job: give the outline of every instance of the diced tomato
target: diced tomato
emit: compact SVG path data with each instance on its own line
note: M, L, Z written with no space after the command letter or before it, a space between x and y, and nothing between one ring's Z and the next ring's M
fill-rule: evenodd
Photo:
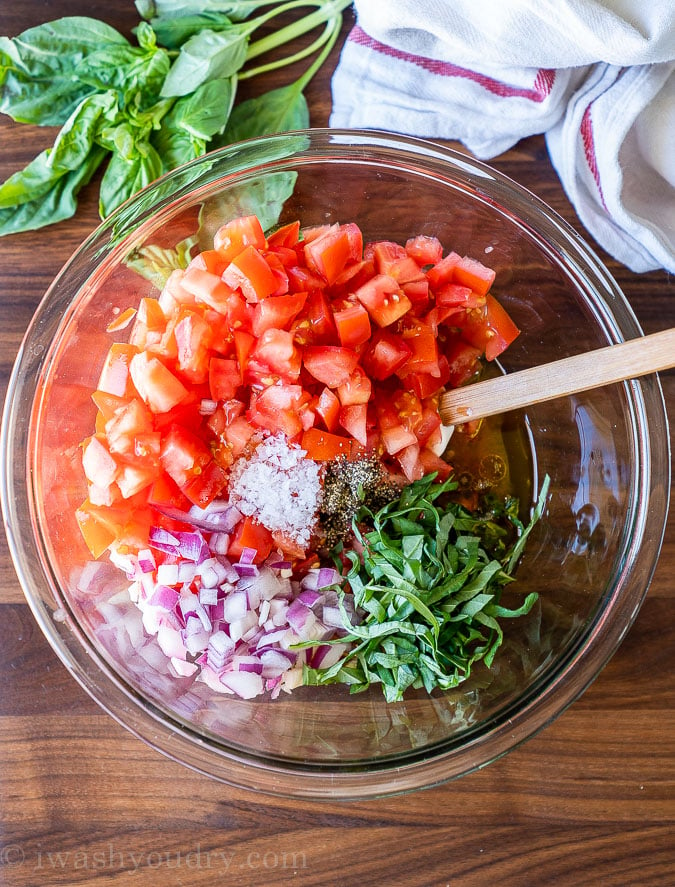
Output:
M453 470L451 465L444 460L427 447L422 447L419 453L419 460L423 468L424 474L428 474L433 472L437 472L437 479L440 483L445 480L451 475Z
M287 534L280 531L274 531L272 534L274 545L284 553L290 560L302 560L306 558L306 549L302 547L292 538Z
M282 226L267 239L257 217L230 220L218 230L213 247L193 258L186 270L171 273L158 299L140 298L127 345L115 343L108 353L93 400L97 408L94 434L82 443L82 459L89 497L76 514L85 540L96 557L113 543L119 550L136 550L146 544L150 525L174 526L165 509L204 507L226 491L231 467L264 432L283 435L317 461L376 453L395 477L411 482L434 470L444 480L452 468L434 453L442 438L437 396L445 386L463 384L477 371L483 356L493 360L519 333L512 320L488 292L495 273L477 261L451 252L444 257L439 239L420 234L401 245L384 239L364 246L361 230L354 222L301 229L297 221ZM245 548L255 548L261 561L276 546L293 560L305 559L306 551L282 534L273 534L253 517L245 517L236 528L228 555L235 558ZM133 306L120 316L131 319Z
M151 298L142 298L139 306L129 339L129 343L141 348L159 343L166 328L166 318L158 300Z
M371 336L371 327L368 312L361 303L352 303L339 310L335 311L333 315L340 343L344 347L353 348L366 342Z
M330 388L336 388L346 382L358 363L358 354L350 349L337 346L307 346L303 353L303 360L306 370L317 380Z
M447 385L450 375L450 370L448 362L444 354L440 354L438 360L438 364L440 376L433 375L429 373L412 373L406 376L403 381L406 387L413 392L422 400L423 400L435 394Z
M394 278L384 274L378 274L365 283L355 291L355 295L365 307L374 322L381 327L389 326L402 317L410 310L412 304L407 296L401 291L398 283Z
M146 467L136 464L127 464L122 465L120 473L116 481L124 499L128 499L145 489L153 484L158 474L158 468L152 467Z
M441 261L443 251L441 242L435 236L422 235L418 235L407 240L405 246L406 253L416 261L420 266L429 265L434 265Z
M126 454L134 452L136 437L153 432L153 426L152 415L146 406L136 397L120 406L105 424L105 434L111 453Z
M278 329L271 328L266 330L257 341L249 359L249 370L253 361L261 363L273 373L288 381L295 381L299 377L301 366L301 353L294 341L293 333Z
M216 401L228 401L233 399L242 383L238 362L233 359L227 359L216 357L211 357L208 366L209 389L212 399Z
M314 407L315 411L319 416L328 431L333 432L337 429L340 409L340 402L338 398L328 387L324 387Z
M329 432L320 430L314 427L305 431L301 440L301 446L307 453L308 457L317 461L329 461L343 455L349 457L352 451L352 446L349 439Z
M332 344L337 342L337 333L332 310L325 293L317 290L309 293L305 308L294 327L296 338L300 344Z
M232 419L232 421L225 427L223 434L232 451L234 458L239 457L245 449L252 436L256 432L256 428L242 416Z
M294 438L303 431L303 425L299 414L302 406L306 404L308 397L298 385L275 384L266 388L257 396L252 404L249 417L252 424L258 427L267 429L273 432L282 432L289 438Z
M466 286L456 283L446 283L439 287L436 292L435 297L437 306L450 306L460 308L471 308L482 307L485 303L485 298L477 292Z
M83 446L82 463L85 475L90 483L103 487L108 487L116 480L120 472L120 466L110 452L104 437L100 435L94 435L86 440Z
M234 340L237 359L242 376L242 380L251 354L255 346L256 340L254 336L241 330L234 332L233 336Z
M364 403L342 406L339 413L339 424L354 438L365 447L367 443L367 405Z
M183 488L184 493L192 503L204 509L211 502L218 497L226 486L228 475L213 458L205 466L200 473L191 478Z
M377 272L381 274L385 274L393 278L402 286L407 283L421 281L425 281L425 276L417 262L409 256L404 247L398 244L387 241L382 241L373 245L373 255Z
M98 558L118 537L121 533L128 514L127 508L122 511L114 508L94 505L88 498L76 511L76 518L85 542L94 558Z
M216 310L224 313L227 305L228 299L235 287L228 285L220 276L191 264L186 270L181 282L182 287L190 293L198 300L207 304Z
M175 269L168 277L158 299L159 304L163 312L167 318L176 313L178 306L183 305L195 306L196 302L196 297L183 286L183 282L185 271L181 269Z
M451 252L443 258L427 271L426 276L433 291L444 284L449 283L454 281L454 275L457 264L461 261L461 257L455 252Z
M430 297L429 284L428 280L423 277L422 279L407 281L401 284L401 288L403 292L411 302L413 311L418 314L422 312L428 306Z
M416 442L397 452L397 459L407 479L411 483L421 479L424 475L424 467L420 457L420 447Z
M129 365L130 374L136 389L144 401L154 413L165 413L185 399L190 394L182 383L158 358L151 356L145 351L134 355Z
M92 393L92 400L97 407L104 420L106 421L113 417L116 411L129 402L127 398L121 397L98 390Z
M521 332L506 311L496 299L488 293L486 297L486 304L483 310L476 309L467 313L467 319L462 325L462 337L473 346L484 352L487 360L493 360L507 348Z
M242 296L236 292L232 292L225 303L222 308L222 313L225 318L229 332L232 336L238 331L251 333L254 314L254 307L248 304Z
M208 271L218 277L220 277L230 262L223 251L216 249L209 250L204 250L192 259L188 265L188 269L195 268Z
M288 274L280 256L275 252L268 250L264 250L261 254L267 263L271 272L276 280L277 286L270 294L270 296L281 296L287 294L289 290L289 281Z
M448 383L454 388L461 386L470 380L478 371L482 354L481 350L459 339L449 343L444 349L444 353L449 365L449 374Z
M208 354L212 339L211 329L204 319L198 314L188 309L182 309L174 329L174 335L177 347L177 367L181 374L192 382L199 384L206 381L208 377Z
M371 378L378 381L383 381L391 376L404 365L412 353L412 349L400 336L386 330L378 330L373 337L361 360L362 366Z
M486 295L492 285L496 276L496 271L487 267L477 260L467 256L463 256L453 269L453 279L458 283L469 287L481 295Z
M402 339L411 351L409 358L397 372L399 376L404 377L411 373L427 373L433 376L440 376L438 361L439 357L436 336L431 326L420 320L411 319L401 330Z
M305 292L322 291L326 285L326 281L322 277L316 273L303 266L296 265L294 266L287 266L287 270L290 292Z
M148 494L148 504L160 508L172 507L182 511L187 511L190 507L191 503L174 482L165 472L161 472L155 480Z
M211 460L210 450L202 440L185 427L173 425L164 437L162 441L160 453L160 462L165 471L182 491L186 493L186 488L195 477L200 475Z
M274 546L274 540L271 532L251 516L246 516L236 527L228 548L228 557L233 561L238 559L246 548L255 550L254 563L258 564L263 562L270 554Z
M306 261L309 268L322 276L328 284L332 284L344 268L351 256L351 246L348 234L336 225L305 244L304 251Z
M300 227L300 222L296 220L277 229L268 237L268 245L271 247L292 247L298 244Z
M340 403L344 406L348 406L356 404L367 404L371 398L372 390L372 384L364 370L357 366L346 381L336 389Z
M417 440L414 433L405 428L399 423L389 427L381 427L380 432L382 442L387 452L391 455L395 455L403 449L412 445L417 445Z
M214 235L214 248L222 253L225 260L229 263L247 246L251 246L257 249L263 249L268 245L259 219L254 215L250 215L231 220L219 228Z
M158 432L142 432L135 435L133 441L133 460L144 467L158 467L161 444L161 434Z
M430 444L438 438L438 434L441 424L441 420L437 408L431 408L426 406L423 407L421 420L413 430L420 445Z
M98 384L97 389L102 392L124 398L132 397L135 393L129 370L131 361L139 352L135 346L118 343L113 343L110 348L104 364Z
M278 288L277 278L266 260L254 246L248 245L234 257L222 276L222 280L233 289L239 288L248 302L257 302L273 294Z
M288 329L291 323L303 308L307 300L308 295L305 291L288 295L271 296L255 304L252 322L252 333L259 338L266 330L274 328L284 330Z

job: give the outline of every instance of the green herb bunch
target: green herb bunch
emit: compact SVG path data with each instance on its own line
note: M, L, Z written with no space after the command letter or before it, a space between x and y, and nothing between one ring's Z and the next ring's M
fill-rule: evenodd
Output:
M99 212L103 219L133 194L166 172L217 147L246 138L308 127L309 116L303 90L327 57L340 31L342 13L351 0L291 0L281 3L258 0L136 0L142 20L134 31L138 44L134 46L115 29L94 18L67 17L35 27L14 38L0 37L0 111L21 123L61 127L53 145L0 185L0 236L35 229L72 217L77 209L77 194L105 160L109 160L100 182ZM237 82L313 55L315 60L295 82L235 105ZM255 67L249 62L322 26L319 36L296 52ZM253 33L281 14L312 6L313 11L253 41ZM254 18L250 17L263 7L271 7Z
M352 563L346 578L362 620L355 626L345 606L345 587L336 589L346 635L334 641L353 645L334 666L324 669L305 668L304 683L311 685L345 683L354 693L380 682L386 701L400 701L407 688L451 690L469 677L473 664L481 661L489 668L504 638L499 619L527 615L537 599L537 593L529 593L518 608L508 608L499 601L504 587L513 581L513 573L532 528L543 512L549 484L546 478L530 522L525 527L518 518L516 500L508 500L500 506L493 502L488 514L474 513L449 500L446 494L457 487L452 479L436 484L433 473L403 489L400 498L374 513L364 506L354 518L353 533L364 552L335 550Z

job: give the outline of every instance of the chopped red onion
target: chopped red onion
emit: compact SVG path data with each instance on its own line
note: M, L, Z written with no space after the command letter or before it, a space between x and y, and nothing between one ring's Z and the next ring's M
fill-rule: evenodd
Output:
M262 674L263 670L263 664L260 659L254 656L243 656L232 657L232 665L236 670L244 672L252 672L258 674Z
M239 561L240 564L252 564L254 561L257 554L257 550L253 548L246 547L242 549Z
M261 675L255 673L238 671L236 672L225 672L220 677L221 683L237 695L244 699L254 698L262 693L264 688L264 683Z
M174 609L180 597L177 591L165 585L158 584L154 593L148 601L149 606L158 607L168 611Z
M286 613L286 618L290 626L300 637L304 637L304 633L312 628L316 622L316 617L312 611L302 602L297 599L289 605Z
M250 577L258 575L258 569L257 565L250 563L243 563L239 562L232 565L240 577Z
M316 602L322 599L322 595L317 591L309 589L305 589L298 594L295 600L301 603L308 608L312 608Z
M223 556L227 555L229 549L230 537L227 532L217 532L213 533L209 541L209 546L212 552L215 554Z
M156 562L153 554L149 549L145 549L138 552L138 565L142 572L146 574L153 572L156 568Z
M203 586L199 590L199 599L201 604L211 607L215 606L218 602L219 589L214 586Z
M231 622L242 619L249 611L247 597L245 591L234 591L225 597L223 603L223 619L227 622Z
M336 584L340 582L340 576L334 568L320 568L317 577L317 589L319 589Z
M170 553L174 553L179 544L179 539L175 536L163 528L155 526L149 529L149 542L152 547L162 550L161 546L165 546L171 549Z
M338 628L344 628L341 612L338 607L334 607L324 606L322 609L322 615L321 617L323 622L327 627Z
M179 584L179 564L175 563L161 563L157 569L157 581L162 584L171 585L169 586Z

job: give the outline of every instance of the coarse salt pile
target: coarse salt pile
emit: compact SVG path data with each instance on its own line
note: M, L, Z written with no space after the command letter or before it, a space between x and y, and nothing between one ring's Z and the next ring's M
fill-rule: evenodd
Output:
M249 456L240 458L232 467L229 485L230 502L246 515L253 516L270 531L284 533L301 546L308 546L322 499L322 489L319 466L312 460L306 458L306 453L301 447L291 444L280 434L263 439Z

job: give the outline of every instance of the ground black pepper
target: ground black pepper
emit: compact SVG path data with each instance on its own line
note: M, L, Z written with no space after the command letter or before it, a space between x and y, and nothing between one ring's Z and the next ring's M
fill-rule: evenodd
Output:
M327 464L323 484L323 499L319 514L319 520L325 539L324 546L331 548L346 537L351 529L353 516L363 504L375 512L400 495L400 487L392 479L375 454L351 461L344 457L339 457Z

